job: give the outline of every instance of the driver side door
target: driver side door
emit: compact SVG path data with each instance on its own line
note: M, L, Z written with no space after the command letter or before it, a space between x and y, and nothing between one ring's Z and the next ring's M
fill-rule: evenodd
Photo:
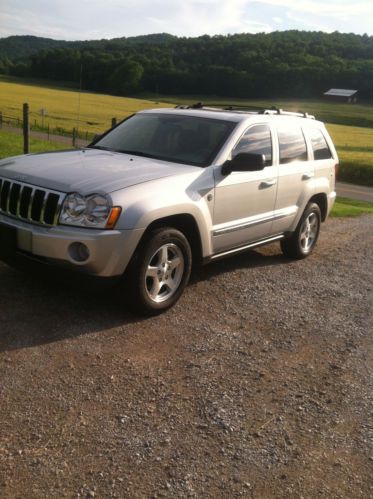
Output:
M214 253L236 247L265 238L270 235L272 226L276 199L278 174L278 167L273 157L274 145L270 124L264 123L250 126L241 137L232 151L232 158L240 153L247 153L264 154L266 162L264 170L245 172L233 172L226 176L222 175L221 168L215 170L215 199L213 219L212 244Z

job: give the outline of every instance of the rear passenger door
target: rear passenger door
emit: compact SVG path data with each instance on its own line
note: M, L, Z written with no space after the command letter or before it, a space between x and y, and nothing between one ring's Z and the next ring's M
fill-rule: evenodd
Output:
M276 126L279 151L279 171L277 196L272 233L280 233L289 230L300 209L303 209L304 205L312 195L313 186L314 168L313 163L310 159L304 134L301 125L294 121L286 120L286 118L281 118L281 122Z

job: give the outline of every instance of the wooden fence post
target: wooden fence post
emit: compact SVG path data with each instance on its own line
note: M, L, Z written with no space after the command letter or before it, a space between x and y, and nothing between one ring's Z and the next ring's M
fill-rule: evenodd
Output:
M76 147L76 128L73 128L72 139L72 146L75 147Z
M29 123L29 107L28 103L24 103L23 106L23 128L24 148L24 154L28 154L29 152L29 134L30 130Z
M116 117L113 117L111 121L111 126L112 128L116 126L117 122L117 121Z

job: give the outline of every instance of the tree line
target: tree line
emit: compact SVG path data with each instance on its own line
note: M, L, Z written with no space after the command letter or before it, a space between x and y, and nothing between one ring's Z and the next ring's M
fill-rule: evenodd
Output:
M249 98L272 97L318 97L330 87L358 89L364 98L373 98L373 37L366 35L295 31L285 31L266 34L242 34L222 36L203 36L195 38L180 38L166 34L83 42L62 42L63 46L46 48L27 55L20 61L6 55L0 62L0 72L20 76L27 76L79 83L81 78L84 89L120 95L134 94L142 91L163 94L198 94ZM43 47L48 44L44 40Z

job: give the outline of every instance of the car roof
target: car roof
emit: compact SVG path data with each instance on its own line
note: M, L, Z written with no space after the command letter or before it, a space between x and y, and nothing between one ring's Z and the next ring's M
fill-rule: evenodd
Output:
M205 110L173 108L160 108L158 109L141 110L140 113L165 114L179 115L188 116L200 117L214 119L238 122L245 120L248 116L247 114L243 115L234 114L227 111L225 112L221 110L217 111L213 110Z
M306 114L288 112L280 110L280 114L271 110L264 112L253 111L237 109L228 110L224 109L204 107L199 109L180 107L174 108L163 108L142 110L137 114L163 114L199 117L212 119L229 121L239 123L244 121L265 122L271 122L279 120L296 121L302 124L313 125L319 125L324 126L324 124L313 117Z

